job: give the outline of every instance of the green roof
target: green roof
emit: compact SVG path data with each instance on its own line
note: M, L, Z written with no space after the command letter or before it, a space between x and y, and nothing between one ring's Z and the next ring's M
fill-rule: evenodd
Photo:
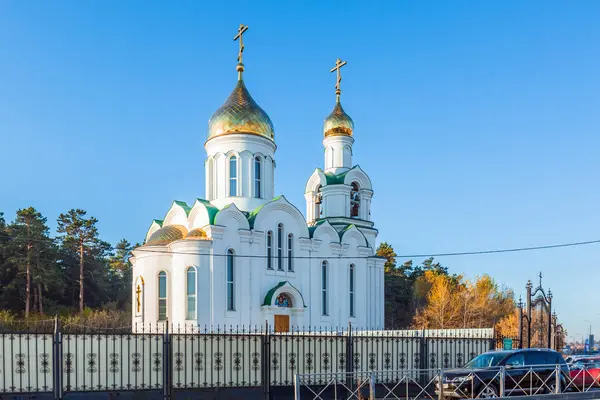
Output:
M326 221L326 219L320 219L315 222L313 226L308 227L310 237L312 238L315 231L318 227Z
M300 295L302 302L302 306L306 308L305 302L301 293L301 292L292 285L287 281L282 281L274 287L268 291L268 292L265 297L263 304L263 306L271 306L273 301L273 296L276 291L283 286L287 284L291 287L295 289Z
M191 207L188 206L186 202L182 201L175 200L174 202L173 200L173 204L176 204L183 208L186 214L188 217L191 210Z
M346 171L336 175L330 172L328 172L324 173L324 174L326 178L327 185L342 184L344 184L346 174L350 171Z
M161 228L162 227L164 220L161 220L155 219L154 218L153 223L154 223L158 224Z
M249 213L247 218L250 226L250 229L253 229L255 220L258 214L264 206L265 206L271 202L279 200L282 196L281 195L276 197L264 204L263 204L255 209Z
M208 201L207 200L198 198L196 201L204 205L208 213L209 219L209 224L214 225L214 221L216 216L219 211L219 209L213 205Z

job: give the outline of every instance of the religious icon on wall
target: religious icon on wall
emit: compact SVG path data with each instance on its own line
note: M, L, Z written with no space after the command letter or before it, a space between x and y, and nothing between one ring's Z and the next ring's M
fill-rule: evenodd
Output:
M278 295L275 301L275 305L279 307L291 307L292 305L291 299L286 295L287 294L282 293Z

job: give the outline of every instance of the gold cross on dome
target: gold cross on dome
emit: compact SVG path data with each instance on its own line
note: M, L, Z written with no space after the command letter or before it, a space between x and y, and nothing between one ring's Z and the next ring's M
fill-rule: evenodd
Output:
M248 26L246 26L242 24L240 24L237 35L234 37L234 41L237 41L239 37L239 44L238 63L242 65L242 57L244 48L243 39L243 34L248 30Z
M337 79L335 87L336 89L336 95L340 96L341 92L340 86L341 80L342 80L340 71L341 67L342 67L348 63L345 61L342 62L339 58L336 61L336 66L329 71L332 72L336 71L337 73Z

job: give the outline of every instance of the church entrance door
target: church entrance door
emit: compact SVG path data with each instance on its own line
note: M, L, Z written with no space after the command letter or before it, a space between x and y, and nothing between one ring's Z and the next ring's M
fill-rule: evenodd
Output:
M290 319L289 315L274 315L274 322L275 332L289 332L290 323Z

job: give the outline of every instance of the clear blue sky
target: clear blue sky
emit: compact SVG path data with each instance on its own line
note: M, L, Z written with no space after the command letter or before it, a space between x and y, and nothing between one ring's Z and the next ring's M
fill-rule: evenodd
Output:
M235 84L236 45L232 39L240 22L251 26L245 38L246 83L253 96L270 115L276 128L277 154L276 189L304 211L303 188L310 173L323 163L321 123L333 107L335 77L328 72L338 56L349 62L344 68L343 105L355 122L354 160L371 175L375 191L372 216L383 240L390 242L400 254L479 250L600 239L600 120L600 51L600 2L510 1L281 2L115 1L0 1L0 209L12 220L16 209L32 205L47 216L53 228L58 214L76 206L97 217L102 238L114 243L123 237L133 242L142 240L152 218L162 218L174 199L189 201L204 195L203 149L209 117L227 97ZM600 279L600 245L514 254L439 258L452 271L472 277L486 272L521 294L526 281L542 270L555 295L555 306L571 335L585 333L588 319L600 334L597 287Z

